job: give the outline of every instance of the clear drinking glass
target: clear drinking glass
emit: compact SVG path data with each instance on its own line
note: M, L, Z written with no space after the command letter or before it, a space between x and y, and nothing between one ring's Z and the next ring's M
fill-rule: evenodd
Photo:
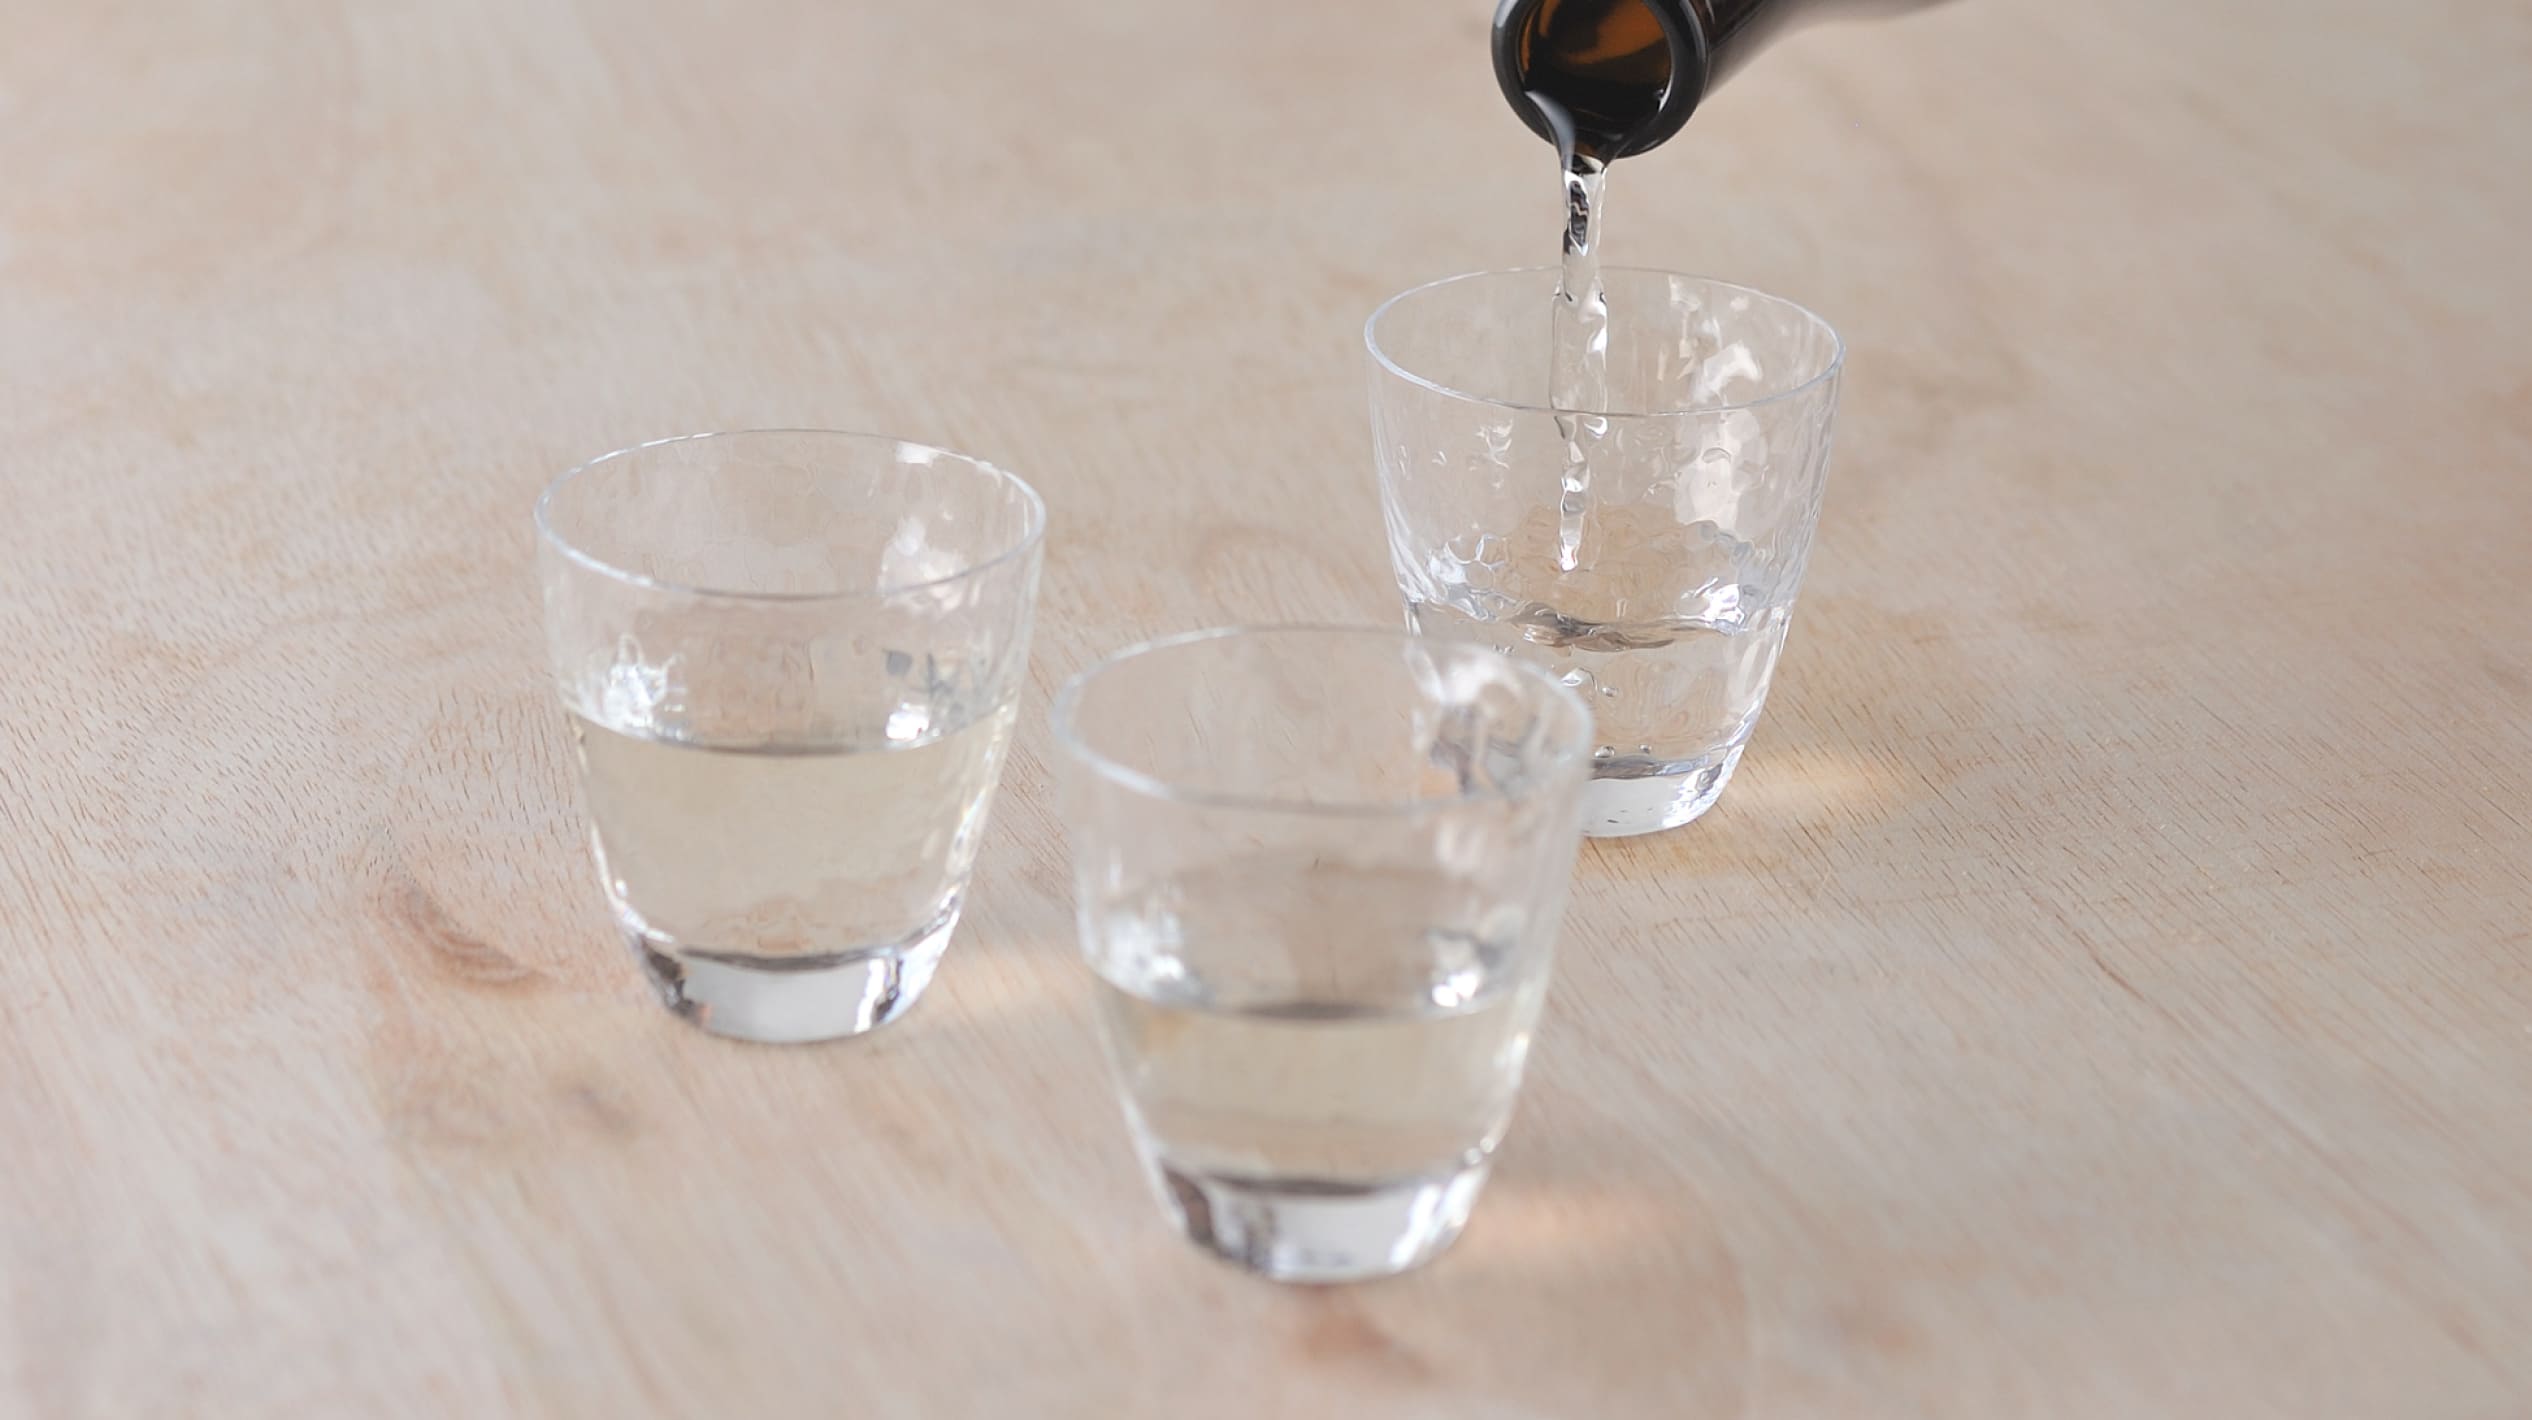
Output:
M1367 323L1376 455L1393 564L1413 627L1477 640L1541 665L1586 696L1599 726L1585 832L1615 837L1669 828L1696 818L1720 796L1760 712L1810 553L1829 457L1843 347L1828 323L1796 304L1740 286L1652 270L1606 270L1608 409L1575 415L1550 408L1551 336L1560 272L1544 268L1458 276L1405 292L1382 306Z
M671 1010L715 1034L762 1041L810 1041L864 1032L901 1015L927 986L953 928L1009 738L1023 678L1044 521L1043 503L1023 481L976 459L890 438L829 432L775 431L691 436L620 451L561 475L536 505L550 666L576 739L594 854L616 919Z
M1073 679L1054 708L1084 952L1096 974L1101 1022L1133 1135L1165 1204L1188 1237L1213 1253L1280 1280L1339 1281L1399 1272L1432 1257L1461 1230L1513 1108L1576 852L1590 738L1588 709L1548 675L1480 647L1375 630L1285 629L1211 631L1133 648Z

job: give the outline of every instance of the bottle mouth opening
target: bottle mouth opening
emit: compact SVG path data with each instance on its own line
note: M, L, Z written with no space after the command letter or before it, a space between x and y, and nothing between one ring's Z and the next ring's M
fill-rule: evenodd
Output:
M1659 25L1669 62L1669 78L1649 118L1615 135L1559 133L1559 124L1539 106L1524 60L1531 29L1557 0L1503 0L1495 19L1492 35L1493 61L1499 85L1512 109L1535 134L1557 147L1569 166L1578 149L1605 164L1652 149L1678 133L1699 103L1707 85L1711 62L1701 29L1690 19L1687 4L1635 0Z

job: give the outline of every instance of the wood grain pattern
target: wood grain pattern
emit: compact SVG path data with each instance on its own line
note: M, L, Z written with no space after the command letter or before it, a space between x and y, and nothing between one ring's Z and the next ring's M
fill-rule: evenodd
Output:
M2532 1414L2532 293L2522 260L2532 10L2480 0L1962 5L1789 40L1612 187L1615 257L1745 278L1815 304L1850 335L1852 375L1822 545L1769 718L1722 809L1690 831L1589 849L1526 1109L1471 1233L1440 1266L1392 1284L1317 1293L1258 1285L1184 1250L1143 1197L1097 1064L1044 767L1044 688L1129 638L1229 619L1390 617L1366 441L1357 324L1383 294L1448 271L1549 259L1553 175L1492 90L1477 1L933 5L25 1L0 7L0 438L0 942L0 1414L179 1415L1586 1416L2514 1417ZM1033 700L968 919L934 994L905 1026L835 1049L743 1049L675 1026L610 939L579 846L562 729L540 679L525 513L549 473L597 450L700 427L880 427L975 450L1029 473L1054 509Z

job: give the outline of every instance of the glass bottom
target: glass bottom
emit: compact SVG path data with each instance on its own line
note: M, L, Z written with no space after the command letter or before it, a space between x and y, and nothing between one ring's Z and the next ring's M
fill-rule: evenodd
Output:
M1293 1178L1257 1179L1180 1170L1163 1160L1152 1165L1164 1202L1189 1240L1220 1259L1277 1281L1314 1284L1346 1283L1390 1276L1418 1267L1440 1254L1461 1232L1488 1173L1484 1163L1436 1176L1362 1183Z
M619 908L618 919L634 952L669 1011L710 1034L760 1043L795 1044L845 1038L877 1029L907 1013L929 985L959 917L960 903L955 897L934 921L900 943L777 957L702 950L684 946Z
M1652 774L1633 772L1625 777L1596 777L1584 787L1584 834L1593 838L1618 838L1653 833L1684 825L1701 816L1718 801L1742 757L1746 742L1709 755L1663 767L1671 772Z

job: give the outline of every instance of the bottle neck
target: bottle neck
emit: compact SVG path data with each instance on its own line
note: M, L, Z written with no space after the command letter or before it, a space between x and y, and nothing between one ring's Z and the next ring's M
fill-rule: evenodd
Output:
M1683 0L1683 6L1703 40L1707 60L1703 88L1706 93L1737 71L1770 42L1803 6L1803 0ZM1702 101L1702 91L1691 102Z
M1579 145L1604 161L1646 151L1674 136L1715 87L1746 64L1793 23L1839 10L1903 11L1922 8L1935 0L1607 0L1500 0L1493 35L1495 69L1506 99L1535 132L1565 148L1578 133L1590 141ZM1567 121L1564 138L1539 101L1553 101Z

